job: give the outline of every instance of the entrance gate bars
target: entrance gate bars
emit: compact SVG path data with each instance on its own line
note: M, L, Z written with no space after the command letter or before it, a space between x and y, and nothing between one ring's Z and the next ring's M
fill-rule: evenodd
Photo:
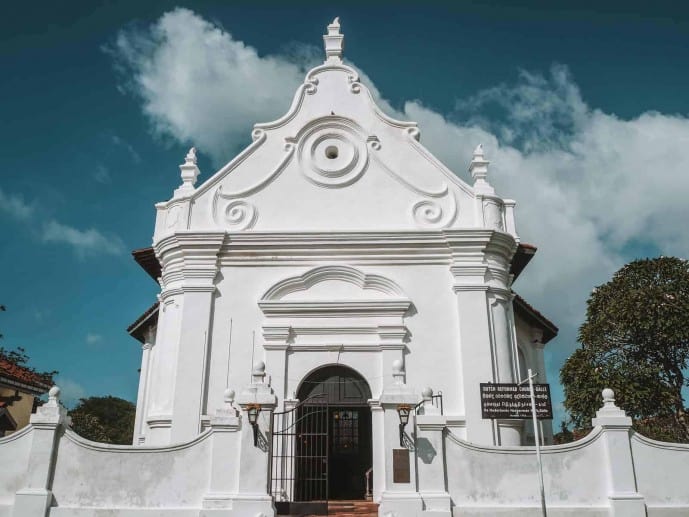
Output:
M272 422L270 468L270 491L274 498L278 514L303 513L327 515L328 498L329 410L328 396L325 392L308 398L300 402L293 408L274 413Z

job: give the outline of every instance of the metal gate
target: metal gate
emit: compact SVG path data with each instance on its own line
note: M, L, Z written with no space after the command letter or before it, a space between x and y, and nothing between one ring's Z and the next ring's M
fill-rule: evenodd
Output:
M273 418L271 438L270 477L270 489L275 501L277 513L281 515L297 515L304 514L327 515L328 500L329 402L326 392L305 399L289 410L274 413Z

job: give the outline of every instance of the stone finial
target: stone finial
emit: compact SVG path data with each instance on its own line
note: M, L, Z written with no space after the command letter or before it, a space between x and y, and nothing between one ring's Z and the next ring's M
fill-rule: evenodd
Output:
M30 423L35 426L43 429L54 428L58 425L63 424L70 425L71 420L67 415L67 411L60 402L60 397L61 389L55 385L50 388L48 395L48 401L43 405L38 407L35 413L30 416Z
M265 363L262 361L258 361L253 365L252 374L253 383L258 384L263 383L265 376Z
M615 404L614 392L611 388L606 388L602 391L603 405L600 410L597 410L596 417L592 419L592 426L597 426L613 428L624 428L631 427L632 423L631 418L627 416L625 412Z
M174 197L182 197L186 194L193 192L200 171L197 165L196 147L192 147L185 156L185 162L180 166L181 176L183 182L181 186L175 190Z
M210 419L210 426L217 429L237 429L239 424L238 416L240 412L234 407L235 391L227 387L223 393L223 405L216 409L215 414Z
M185 157L185 163L192 164L196 165L197 163L196 148L192 146Z
M422 396L425 402L426 401L432 400L433 392L432 388L428 387L427 387L422 390Z
M227 406L233 406L233 405L235 398L235 391L229 388L228 388L224 391L223 396L223 400Z
M55 385L50 388L50 389L48 393L48 400L47 404L51 406L57 406L59 403L59 398L61 393L61 389L56 385Z
M399 385L404 384L404 379L405 373L403 369L403 362L398 359L392 362L392 374L395 384Z
M614 392L613 390L609 388L605 388L602 392L602 396L604 404L604 407L616 407L615 404Z
M488 166L490 162L485 159L482 143L480 144L474 149L472 161L470 161L469 170L474 180L474 189L477 193L486 194L494 194L495 192L493 188L487 180L488 174Z
M340 28L339 17L336 17L331 24L327 26L328 34L323 36L326 56L326 63L332 63L337 64L342 62L342 57L344 45L344 36L340 32Z

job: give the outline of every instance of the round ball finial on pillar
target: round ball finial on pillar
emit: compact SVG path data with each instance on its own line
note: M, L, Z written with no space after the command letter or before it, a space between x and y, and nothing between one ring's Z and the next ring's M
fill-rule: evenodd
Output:
M609 388L605 388L602 392L602 396L604 404L604 406L613 406L615 405L615 401L614 392L613 390Z
M398 359L392 362L392 374L395 384L399 385L404 384L404 379L405 373L403 367L403 362Z
M224 391L223 398L223 399L226 405L232 406L234 402L235 398L235 391L229 388L228 388Z
M56 385L55 385L50 388L50 389L48 393L49 401L47 402L51 405L57 405L61 393L61 389Z
M428 387L426 387L426 388L422 390L422 396L424 400L424 401L428 401L432 400L433 392L432 388Z
M264 383L266 364L262 361L257 361L253 366L252 373L253 383L255 384Z

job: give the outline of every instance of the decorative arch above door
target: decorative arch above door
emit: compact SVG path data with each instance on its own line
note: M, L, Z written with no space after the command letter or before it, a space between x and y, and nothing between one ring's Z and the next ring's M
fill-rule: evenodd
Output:
M320 368L309 374L302 382L297 393L297 398L302 401L321 395L320 400L327 398L328 405L335 406L366 406L371 396L371 390L366 380L354 370L346 366L340 365L328 365Z

